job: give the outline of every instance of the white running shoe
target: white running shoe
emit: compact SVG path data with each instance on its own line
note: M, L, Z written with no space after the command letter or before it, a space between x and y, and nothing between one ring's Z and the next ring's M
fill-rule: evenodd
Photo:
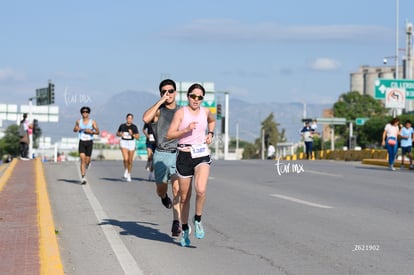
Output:
M128 170L125 170L124 173L123 177L125 180L128 176Z
M131 182L131 175L129 174L127 174L126 180L127 182Z
M155 180L154 175L154 173L153 172L149 172L148 179L150 181L151 181Z

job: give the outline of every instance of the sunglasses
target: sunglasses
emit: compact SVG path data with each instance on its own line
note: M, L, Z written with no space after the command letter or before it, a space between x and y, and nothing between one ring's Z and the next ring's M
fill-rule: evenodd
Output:
M161 90L162 95L163 95L168 92L170 94L174 93L176 91L174 89L170 89L168 90Z
M188 96L194 100L203 100L204 97L200 95L199 96L194 94L191 94Z
M89 111L87 110L82 110L82 113L89 113Z

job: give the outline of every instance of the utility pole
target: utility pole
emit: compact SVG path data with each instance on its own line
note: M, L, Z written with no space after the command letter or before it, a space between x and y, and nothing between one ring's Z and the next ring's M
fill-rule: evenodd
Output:
M399 71L398 73L399 65L399 0L396 0L396 52L395 57L396 55L395 66L395 73L396 79L399 79Z

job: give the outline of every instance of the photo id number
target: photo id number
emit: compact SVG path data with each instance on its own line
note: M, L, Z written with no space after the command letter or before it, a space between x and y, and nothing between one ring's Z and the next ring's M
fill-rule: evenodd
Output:
M363 251L379 251L380 249L380 245L372 244L368 244L370 245L354 245L354 247L352 251L354 252Z

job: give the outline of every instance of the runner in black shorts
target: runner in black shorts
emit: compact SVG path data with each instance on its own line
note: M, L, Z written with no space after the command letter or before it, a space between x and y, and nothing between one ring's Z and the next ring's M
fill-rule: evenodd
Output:
M91 157L92 153L93 146L93 142L94 141L90 140L85 141L81 140L80 139L78 148L79 154L85 154L86 157Z
M79 147L78 145L79 156L81 161L80 165L81 177L81 184L86 184L87 182L86 177L85 179L86 171L90 164L93 147L93 141L94 135L99 135L99 129L95 120L92 120L89 116L91 110L88 106L84 106L79 110L83 118L76 120L75 125L73 131L78 133L79 139Z
M194 232L196 238L200 239L204 238L205 234L203 226L201 222L201 217L203 210L206 197L206 192L211 160L208 145L211 144L214 133L215 123L215 118L209 109L201 106L205 94L205 90L203 86L197 83L190 86L187 92L188 105L181 108L175 114L167 134L167 139L173 139L178 138L178 153L176 163L177 173L179 177L181 204L182 237L180 242L182 246L190 246L190 241L189 237L190 229L188 223L193 177L196 194L196 207L193 221L195 228Z

